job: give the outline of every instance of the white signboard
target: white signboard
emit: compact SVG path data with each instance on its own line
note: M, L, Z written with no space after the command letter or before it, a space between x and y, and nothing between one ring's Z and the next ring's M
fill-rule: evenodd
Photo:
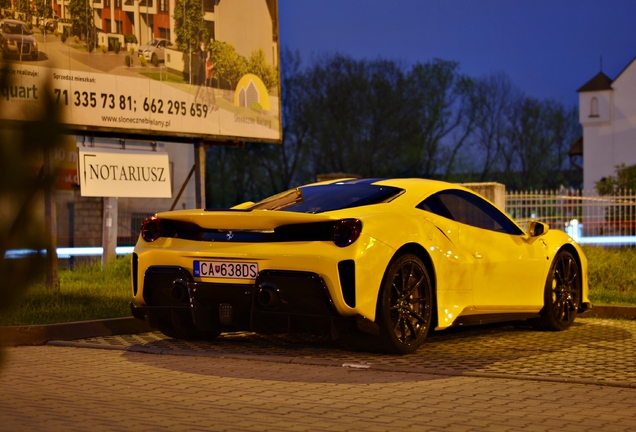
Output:
M79 176L82 196L93 197L121 197L172 198L171 188L169 158L167 153L145 152L89 148L79 148Z

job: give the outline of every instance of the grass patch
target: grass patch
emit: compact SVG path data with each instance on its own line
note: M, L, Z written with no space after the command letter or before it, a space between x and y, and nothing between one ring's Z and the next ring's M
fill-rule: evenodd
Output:
M169 82L181 84L188 84L188 81L185 81L182 77L166 72L140 72L140 74L151 79L159 81Z
M119 258L102 270L100 262L96 262L79 266L72 270L61 270L59 274L60 282L60 291L54 291L47 289L43 281L30 287L13 310L0 318L0 325L19 325L42 324L121 317L130 315L129 303L132 299L132 291L130 281L130 255Z
M88 48L87 45L71 44L70 43L70 47L80 51L84 51L88 52Z
M583 249L588 260L588 270L590 291L589 296L593 304L614 305L636 305L636 248L606 248L590 246L584 246Z

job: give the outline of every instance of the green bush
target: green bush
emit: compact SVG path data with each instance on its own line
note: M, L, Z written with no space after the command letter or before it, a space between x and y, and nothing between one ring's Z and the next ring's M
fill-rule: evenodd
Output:
M588 261L588 270L590 293L590 298L593 304L627 304L636 305L636 248L606 248L590 246L584 246L583 249Z
M127 67L130 67L132 63L132 59L130 55L126 55L125 57L125 61L124 62Z
M88 39L87 42L87 48L89 52L89 53L93 51L95 47L94 41L92 39Z
M116 39L113 43L113 49L116 54L120 53L121 47L120 43L118 39Z
M140 65L143 67L145 67L147 64L147 59L142 55L139 56Z
M77 35L73 37L73 40L75 44L78 44L80 41L80 39Z
M108 52L108 47L105 45L100 45L100 49L104 54Z
M63 43L66 42L67 38L67 36L66 32L63 32L61 36L61 40Z
M138 43L138 41L136 35L132 34L125 34L124 37L124 41L127 43L134 43L134 44Z

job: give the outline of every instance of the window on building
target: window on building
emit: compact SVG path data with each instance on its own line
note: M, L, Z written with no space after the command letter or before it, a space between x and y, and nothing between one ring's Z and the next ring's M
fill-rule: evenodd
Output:
M216 4L216 0L203 0L202 3L203 8L204 12L214 12L215 4Z
M589 117L599 117L598 104L598 99L595 97L593 97L590 102L590 113Z
M167 4L167 0L159 0L159 11L162 12L166 12L168 11Z
M168 40L170 40L170 29L168 28L163 27L159 27L159 37Z

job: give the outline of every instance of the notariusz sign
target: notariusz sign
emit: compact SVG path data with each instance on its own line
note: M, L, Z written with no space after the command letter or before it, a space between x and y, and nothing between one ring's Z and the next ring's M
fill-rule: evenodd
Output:
M171 198L170 166L168 154L164 153L148 151L143 152L137 151L85 148L79 148L79 176L82 196L93 197L116 197Z

